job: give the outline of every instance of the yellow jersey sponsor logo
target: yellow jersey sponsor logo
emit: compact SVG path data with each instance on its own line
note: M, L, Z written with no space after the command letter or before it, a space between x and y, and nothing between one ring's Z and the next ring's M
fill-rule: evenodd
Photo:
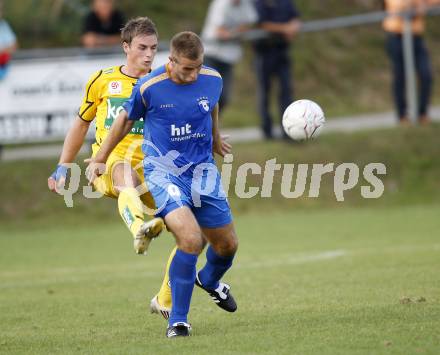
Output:
M128 98L112 97L107 97L107 114L106 118L104 122L104 127L107 131L110 129L114 121L118 116L123 109L123 104ZM129 134L138 134L143 135L143 127L144 123L142 118L142 120L136 121L135 122Z

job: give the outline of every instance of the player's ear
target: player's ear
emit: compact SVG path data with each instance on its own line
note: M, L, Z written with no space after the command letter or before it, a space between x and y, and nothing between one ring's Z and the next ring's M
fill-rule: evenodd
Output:
M128 53L130 46L127 42L124 41L122 44L122 47L125 53L125 54L129 54Z
M169 62L171 65L171 67L173 67L176 61L175 60L173 56L171 54L169 57Z

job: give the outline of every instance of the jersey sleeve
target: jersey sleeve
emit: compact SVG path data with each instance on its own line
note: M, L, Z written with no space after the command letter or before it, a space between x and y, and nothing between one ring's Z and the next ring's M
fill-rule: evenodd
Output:
M218 96L217 103L219 103L220 97L223 90L223 80L221 76L220 75L218 82Z
M141 89L142 81L138 81L138 82L133 89L131 96L123 105L124 110L127 112L129 120L139 120L145 116L147 110L147 106L146 101L144 97L148 94L146 90L142 92Z
M215 71L217 75L214 76L216 77L212 77L213 82L211 87L212 89L211 93L215 99L214 100L215 104L218 104L220 99L221 94L223 89L223 80L220 74L216 71Z
M89 80L86 86L85 91L85 95L84 97L78 113L79 117L85 121L91 122L95 118L98 104L99 104L99 91L97 83L102 74L102 69L92 75Z

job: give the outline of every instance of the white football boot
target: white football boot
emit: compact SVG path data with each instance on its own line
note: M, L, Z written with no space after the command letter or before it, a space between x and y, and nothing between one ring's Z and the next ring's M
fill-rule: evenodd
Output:
M159 236L162 231L164 227L164 223L162 218L154 218L149 221L143 223L138 231L134 240L134 249L137 254L141 254L146 255L150 242L154 239Z
M150 309L151 313L155 314L159 314L162 315L165 320L168 320L170 316L171 309L160 305L158 301L158 297L157 295L152 298L150 305Z

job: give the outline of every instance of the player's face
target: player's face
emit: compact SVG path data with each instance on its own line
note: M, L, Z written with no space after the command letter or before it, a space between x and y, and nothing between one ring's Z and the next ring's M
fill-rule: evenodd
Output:
M158 40L156 35L138 35L133 38L131 44L124 43L124 50L127 55L127 62L132 68L145 74L149 72L151 68L155 55L157 51L158 44Z
M187 84L196 81L199 73L202 67L203 61L203 56L202 56L196 60L192 60L178 55L173 55L170 57L171 65L171 71L172 79L179 83L183 84Z

